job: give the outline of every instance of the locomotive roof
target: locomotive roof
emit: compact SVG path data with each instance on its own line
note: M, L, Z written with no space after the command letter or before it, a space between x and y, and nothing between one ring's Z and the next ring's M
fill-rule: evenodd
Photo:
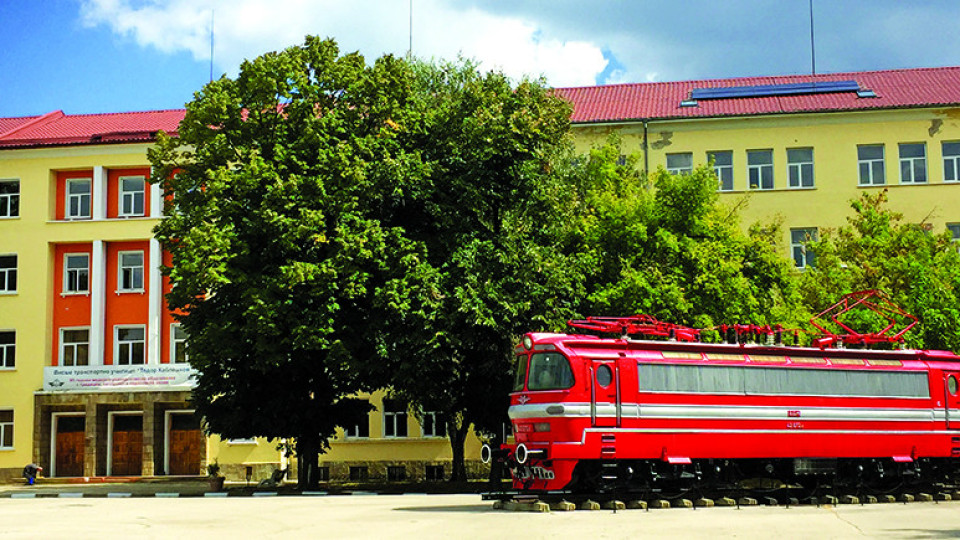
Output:
M634 352L660 352L663 360L699 360L748 363L756 365L801 365L813 367L830 364L836 366L901 366L910 361L960 363L960 357L949 351L908 349L890 350L840 348L821 348L780 345L690 342L607 338L584 334L531 333L534 350L550 350L544 346L549 344L562 350L582 356L592 356L603 355L605 351L611 353Z

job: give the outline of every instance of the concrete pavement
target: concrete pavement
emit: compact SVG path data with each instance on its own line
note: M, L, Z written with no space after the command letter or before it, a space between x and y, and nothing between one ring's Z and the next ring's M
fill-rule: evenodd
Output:
M0 538L95 538L129 536L160 538L201 535L213 538L263 537L404 538L428 539L458 537L571 538L742 538L957 538L960 534L960 502L826 506L718 508L688 509L553 512L541 514L497 511L477 495L355 495L351 496L310 496L202 498L45 498L0 500Z

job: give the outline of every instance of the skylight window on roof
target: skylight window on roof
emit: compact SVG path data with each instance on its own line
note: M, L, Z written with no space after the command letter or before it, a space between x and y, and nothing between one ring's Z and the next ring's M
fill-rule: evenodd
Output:
M831 81L762 85L709 88L697 88L691 91L690 100L722 99L795 95L804 95L825 93L856 92L861 91L857 81L849 80L847 81Z

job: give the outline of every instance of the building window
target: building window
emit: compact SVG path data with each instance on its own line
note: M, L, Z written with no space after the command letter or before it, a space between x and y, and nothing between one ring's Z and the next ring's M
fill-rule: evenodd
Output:
M66 219L89 219L91 215L91 179L85 178L66 179Z
M807 251L807 244L811 242L817 241L817 228L798 228L790 230L791 240L791 249L796 268L805 268L808 266L813 266L815 262L815 258L813 253Z
M753 150L747 152L748 166L748 184L750 189L772 190L774 186L773 171L773 154L772 150Z
M89 254L67 254L64 258L64 293L85 293L89 291Z
M422 412L421 432L423 437L446 437L446 423L440 418L438 413L434 412Z
M383 399L384 437L407 437L407 407L405 403L398 400L390 399Z
M118 281L118 292L137 292L143 290L143 285L144 255L142 251L134 251L130 252L120 252L118 255L119 266Z
M0 449L8 450L13 449L13 430L14 426L13 421L13 410L0 410Z
M145 179L141 176L125 176L119 178L119 183L120 187L118 200L119 204L118 214L120 217L143 216L145 204Z
M908 184L927 183L926 169L925 143L913 143L903 144L899 144L900 160L900 171L901 175L900 180L902 184Z
M117 326L115 332L115 352L116 364L121 365L141 365L146 363L146 353L145 330L144 326Z
M884 145L859 145L858 150L859 186L881 185L885 184Z
M0 331L0 369L11 369L15 368L15 351L16 353L15 335L15 331Z
M12 254L0 255L0 294L5 293L15 293L17 290L17 255Z
M347 420L346 425L343 426L345 438L369 438L369 416L367 412L362 412L355 418Z
M944 181L949 182L956 182L960 181L960 142L944 142L942 145L942 151L944 163ZM2 202L0 202L0 212L2 212Z
M814 186L813 148L796 148L787 150L788 172L788 180L790 188L809 188Z
M951 223L947 224L947 228L950 233L952 237L952 241L956 246L959 253L960 251L960 223Z
M330 482L330 466L321 466L317 468L317 475L318 481L323 482Z
M677 175L686 175L692 173L692 153L678 153L674 154L666 154L667 168L669 173Z
M405 466L387 466L387 480L391 482L401 482L407 480L406 470Z
M713 163L715 173L718 179L719 185L718 189L721 191L733 191L733 151L719 151L717 152L708 152L707 156L708 160Z
M368 468L365 466L351 466L349 469L349 477L350 481L355 482L365 482L369 480Z
M11 218L19 216L20 196L19 190L20 184L19 180L0 180L0 218Z
M89 329L61 329L61 337L60 341L61 345L60 362L60 366L85 366L89 364Z
M443 465L426 465L425 469L426 481L444 481L445 477L444 469Z
M179 323L171 324L171 330L170 334L171 338L171 346L170 348L171 354L170 363L188 363L189 360L186 348L187 335Z

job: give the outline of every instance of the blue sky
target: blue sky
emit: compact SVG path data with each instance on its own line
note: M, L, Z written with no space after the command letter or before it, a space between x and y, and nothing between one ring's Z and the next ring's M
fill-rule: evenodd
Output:
M565 86L802 73L811 72L809 0L659 0L295 0L0 0L0 117L35 115L57 110L72 114L179 108L210 78L210 18L213 13L215 33L214 74L235 75L241 60L301 42L306 33L336 38L344 50L359 50L371 60L381 54L406 54L410 41L412 3L413 53L425 58L451 58L459 54L479 60L484 68L502 69L513 77L544 75L554 86ZM960 65L959 1L904 2L899 0L814 0L817 72L831 72Z

